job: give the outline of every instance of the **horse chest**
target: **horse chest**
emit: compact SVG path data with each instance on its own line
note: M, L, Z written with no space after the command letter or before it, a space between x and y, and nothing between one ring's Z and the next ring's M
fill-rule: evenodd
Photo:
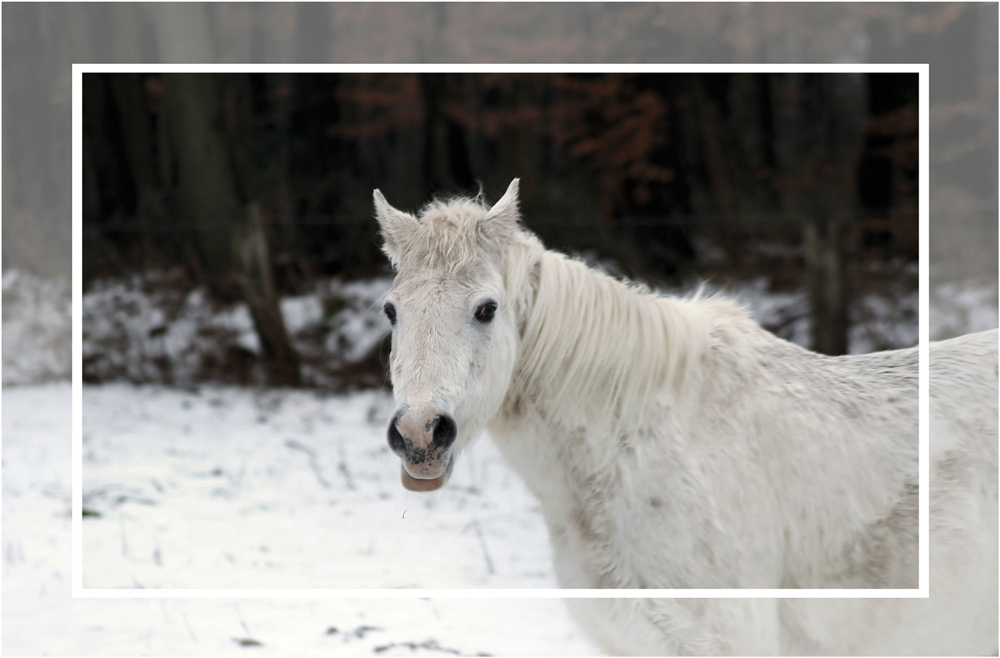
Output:
M554 549L556 574L561 586L581 588L722 587L738 586L739 558L721 537L705 506L707 498L699 486L677 472L677 466L662 456L651 460L626 451L613 454L584 454L586 442L577 434L523 426L517 432L493 431L498 447L540 501Z

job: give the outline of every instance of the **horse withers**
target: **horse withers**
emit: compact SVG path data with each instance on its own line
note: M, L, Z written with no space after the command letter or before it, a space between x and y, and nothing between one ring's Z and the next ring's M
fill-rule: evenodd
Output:
M417 216L395 209L375 190L376 214L396 277L383 307L394 332L390 368L397 408L388 426L388 443L401 460L402 485L418 492L443 487L461 450L487 427L502 453L540 501L552 543L557 579L566 588L916 588L918 564L918 355L915 349L842 357L821 356L778 338L754 324L743 308L722 297L671 298L614 279L545 247L519 223L517 179L492 208L475 197L430 202ZM600 645L612 653L694 654L859 653L990 653L997 649L997 331L931 345L931 600L833 599L599 599L570 601L571 610Z

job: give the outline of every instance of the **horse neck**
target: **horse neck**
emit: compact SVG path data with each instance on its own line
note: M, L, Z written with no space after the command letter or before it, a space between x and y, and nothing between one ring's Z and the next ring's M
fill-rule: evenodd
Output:
M526 401L548 419L567 427L610 425L620 432L650 416L646 405L679 394L696 374L694 367L709 346L708 318L697 310L698 302L655 296L641 287L628 285L557 253L544 251L533 261L532 274L523 286L520 314L521 342L508 399L507 411L517 414Z

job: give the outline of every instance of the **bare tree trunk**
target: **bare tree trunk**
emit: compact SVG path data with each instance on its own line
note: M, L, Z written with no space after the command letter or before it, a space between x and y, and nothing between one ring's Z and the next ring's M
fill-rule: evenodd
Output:
M274 385L296 385L300 383L299 360L289 338L279 306L268 242L259 206L251 203L248 211L240 198L237 177L237 151L225 129L220 90L216 76L203 74L179 75L164 75L164 109L167 117L177 175L176 184L182 221L194 225L198 254L207 274L207 284L217 293L225 293L234 282L249 307L261 345L268 382Z
M134 180L137 198L136 218L142 229L142 239L144 243L151 241L151 225L163 220L166 214L162 190L158 177L155 158L154 139L144 89L144 77L135 73L119 73L110 77L111 89L114 99L120 110L121 126L129 168Z
M816 213L804 220L803 229L808 292L810 303L811 335L814 350L828 354L845 354L848 349L848 323L844 260L844 223L837 211L822 213Z
M260 340L268 382L273 385L288 386L297 386L301 384L299 357L291 344L281 311L274 280L269 245L259 204L252 204L249 209L250 221L237 226L233 232L233 247L238 256L240 267L236 277L244 298L248 304L255 329Z
M860 114L851 105L859 100L849 81L835 79L832 75L803 74L780 74L772 80L775 124L775 154L785 201L785 211L791 219L802 223L807 285L810 307L812 349L829 354L844 354L848 348L848 297L844 257L847 220L855 209L854 170L859 142L856 122Z
M730 174L719 126L720 120L716 109L708 98L703 77L699 75L694 75L694 96L696 103L698 121L705 146L706 163L712 195L718 208L721 219L720 231L723 235L723 247L730 262L737 266L742 262L742 251L739 241L740 227L736 223L735 211L736 197L730 178Z
M176 173L175 185L178 217L182 224L193 225L194 238L202 265L208 273L209 279L206 283L217 293L224 293L229 283L229 275L234 265L228 231L243 219L244 210L239 198L230 149L222 129L222 108L216 76L209 74L165 74L163 78L163 116L167 126Z

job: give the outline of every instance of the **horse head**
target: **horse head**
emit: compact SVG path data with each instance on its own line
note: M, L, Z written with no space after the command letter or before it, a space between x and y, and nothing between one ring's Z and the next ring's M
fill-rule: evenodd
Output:
M402 484L410 490L425 491L439 488L446 482L458 454L477 436L500 407L509 386L517 354L518 336L516 310L517 291L511 255L517 244L533 239L518 228L518 179L514 180L498 203L489 208L477 199L458 199L428 204L418 216L393 208L377 189L373 193L377 219L384 239L383 249L397 274L384 302L384 311L392 327L390 370L396 407L387 429L389 446L402 462Z

